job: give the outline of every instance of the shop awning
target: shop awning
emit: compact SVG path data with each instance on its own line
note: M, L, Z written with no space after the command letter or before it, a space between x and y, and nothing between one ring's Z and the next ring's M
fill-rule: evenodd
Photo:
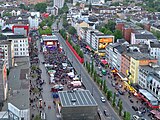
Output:
M117 73L120 78L124 81L128 81L128 79L122 74L124 73L119 72Z
M102 59L101 62L105 65L109 63L105 60L103 59Z
M87 44L86 48L90 50L91 51L90 45L89 47Z

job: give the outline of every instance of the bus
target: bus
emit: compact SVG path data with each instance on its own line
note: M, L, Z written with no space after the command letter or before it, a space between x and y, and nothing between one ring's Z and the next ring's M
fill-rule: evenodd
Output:
M158 99L151 94L151 93L144 89L139 89L138 95L142 100L146 102L149 107L153 109L158 109L159 107L158 103Z

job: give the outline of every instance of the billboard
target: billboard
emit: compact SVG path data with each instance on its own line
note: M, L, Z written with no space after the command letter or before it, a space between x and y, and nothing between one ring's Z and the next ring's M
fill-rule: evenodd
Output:
M113 42L113 37L108 37L110 38L100 38L99 41L98 49L101 50L105 49L108 44Z

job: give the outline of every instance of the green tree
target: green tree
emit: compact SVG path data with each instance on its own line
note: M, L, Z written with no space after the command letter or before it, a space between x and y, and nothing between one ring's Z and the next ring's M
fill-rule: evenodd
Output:
M124 120L131 120L131 114L130 113L125 111L124 114Z
M122 101L120 101L119 108L119 115L121 116L122 111L123 107Z
M100 81L100 86L101 90L103 88L103 84L104 82L101 78Z
M33 119L36 120L41 120L41 119L40 115L35 115L37 116Z
M77 31L76 30L73 26L69 26L68 31L68 33L72 35L76 34Z
M115 104L116 100L116 94L114 93L113 97L112 106L115 107L116 103Z
M94 74L93 75L94 81L96 81L97 75L96 69L95 71L94 69Z
M7 12L2 15L4 16L11 17L13 15L9 12Z
M116 31L112 34L115 36L115 40L120 39L123 37L122 32L123 31L118 30L114 30Z
M120 100L119 98L117 106L119 107L120 105L121 98Z
M107 92L107 99L110 100L111 100L112 95L112 91L110 90L108 91Z
M112 31L108 30L104 33L107 35L112 35L113 34Z
M26 9L26 6L24 4L20 4L20 9Z
M34 8L35 10L41 12L41 13L46 12L47 4L45 3L37 3Z
M94 64L92 59L91 68L91 75L93 75L94 69Z
M114 32L116 23L114 22L115 21L109 20L107 24L106 23L105 28L111 31L112 32Z

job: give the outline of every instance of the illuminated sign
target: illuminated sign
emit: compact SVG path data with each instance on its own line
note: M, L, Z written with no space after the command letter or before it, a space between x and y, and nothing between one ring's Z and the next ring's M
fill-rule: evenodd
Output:
M113 38L100 38L99 41L99 47L97 48L101 49L105 49L108 44L112 42L113 42Z
M53 42L48 42L45 44L49 45L53 45Z
M109 43L113 42L113 38L100 38L99 41L99 43Z

